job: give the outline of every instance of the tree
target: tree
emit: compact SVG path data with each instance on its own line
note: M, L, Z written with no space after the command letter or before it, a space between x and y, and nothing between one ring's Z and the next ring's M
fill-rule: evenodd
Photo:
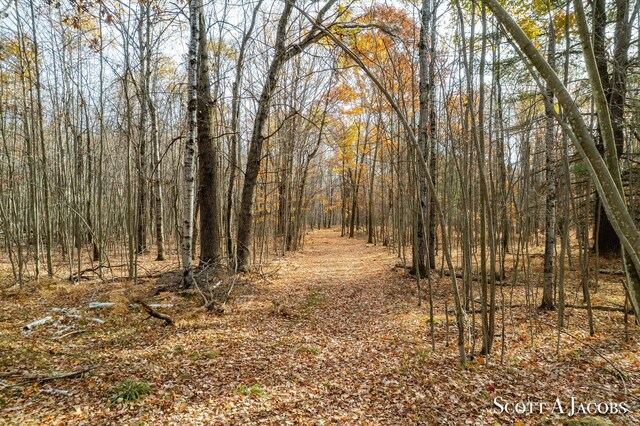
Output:
M244 66L246 49L255 25L258 12L263 0L259 0L253 10L249 27L244 33L239 48L235 69L235 77L232 88L231 115L231 143L229 156L230 160L229 169L230 169L227 193L227 199L225 220L226 230L226 249L228 258L233 258L232 223L232 217L234 194L234 188L236 181L238 150L240 107L240 88Z
M630 46L631 30L631 22L629 16L629 8L630 2L626 0L615 0L615 22L613 54L610 60L606 51L606 27L607 21L606 0L594 0L593 5L593 49L598 72L609 108L611 122L618 160L623 153L624 141L624 116L627 87L627 77L629 65L628 52ZM597 222L593 228L595 245L599 254L606 256L617 255L620 251L620 241L602 204L597 197L595 217ZM609 72L609 62L611 62L611 72ZM598 146L602 151L602 145Z
M250 242L253 224L253 201L261 161L263 144L265 140L264 129L269 113L271 99L277 85L280 71L283 65L289 60L300 53L307 47L318 40L322 34L318 29L324 17L336 0L329 0L320 10L311 30L300 42L287 46L286 41L287 26L296 0L289 0L285 4L278 23L274 48L274 55L269 66L262 91L258 102L257 109L250 140L241 199L237 236L237 259L236 264L239 270L246 271L249 267Z
M601 156L577 105L556 74L515 21L497 0L482 0L491 10L541 76L555 93L560 105L566 113L568 123L559 122L576 147L591 177L594 181L602 202L616 232L624 247L624 261L626 277L626 288L635 313L636 321L640 321L640 235L629 213L622 194L622 188L613 133L609 116L609 109L598 74L583 6L581 0L575 0L575 5L580 37L600 125L605 147L605 161Z
M554 263L556 252L556 206L555 143L555 119L553 107L554 103L553 98L553 91L547 82L545 97L545 117L546 121L545 138L545 149L546 167L545 166L546 182L545 237L543 298L541 304L541 309L546 310L554 310L554 299L553 295L554 285ZM555 70L555 43L556 35L553 21L549 11L548 40L548 46L547 59L550 67Z
M221 256L219 209L220 203L218 185L219 180L218 176L217 139L213 137L212 121L213 117L213 102L211 95L209 72L208 43L204 15L200 12L199 25L199 43L198 47L199 61L197 68L197 136L198 158L198 200L200 211L200 265L216 264ZM198 8L202 11L201 3Z
M182 243L182 262L184 287L190 287L193 282L193 271L192 266L193 248L192 244L193 238L194 203L195 193L195 171L194 162L196 143L197 121L197 57L198 53L200 13L198 0L190 0L189 6L190 38L188 53L187 124L187 132L185 144L184 165L183 171L184 177Z
M429 45L431 18L432 20L431 5L431 0L422 0L420 38L418 47L419 53L419 109L418 142L422 150L423 154L427 156L424 161L429 162L429 151L427 146L430 118L430 112L433 108L433 102L430 103L430 88L433 83L430 74L430 62L435 58L430 58L430 49ZM428 229L425 222L430 210L428 201L429 193L424 176L421 176L419 186L419 209L417 209L417 246L415 251L412 272L424 278L429 273L426 262L428 239L427 235ZM434 143L433 138L430 143ZM436 266L429 264L430 267Z

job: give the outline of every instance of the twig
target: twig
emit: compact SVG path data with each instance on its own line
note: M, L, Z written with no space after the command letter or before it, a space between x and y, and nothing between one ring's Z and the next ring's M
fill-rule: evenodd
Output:
M9 388L21 386L28 384L35 383L42 383L49 382L55 380L62 379L79 377L86 373L99 367L99 365L95 365L78 371L63 373L51 376L37 377L31 377L22 382L12 385L5 386L5 388Z
M85 328L81 330L75 330L64 334L60 336L56 337L56 340L60 340L66 337L73 335L80 334L86 332Z
M269 278L271 276L277 273L281 268L282 267L278 267L274 270L266 273L262 271L262 266L260 266L257 272L261 276L261 280L262 280L270 284L274 284L273 283Z
M151 317L157 318L165 321L166 325L174 325L174 320L173 322L172 318L165 314L160 313L156 311L152 308L145 302L139 299L134 302L140 304L145 312Z

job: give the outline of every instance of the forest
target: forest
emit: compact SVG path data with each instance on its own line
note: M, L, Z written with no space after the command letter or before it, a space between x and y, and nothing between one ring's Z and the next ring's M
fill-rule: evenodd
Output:
M640 0L0 0L0 425L236 425L245 424L452 425L636 425L640 417Z

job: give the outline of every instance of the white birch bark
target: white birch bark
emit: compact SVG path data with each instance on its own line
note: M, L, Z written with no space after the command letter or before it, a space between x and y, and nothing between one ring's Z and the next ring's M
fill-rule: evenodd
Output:
M187 112L187 130L184 159L184 170L183 220L182 235L182 247L183 283L185 287L191 286L193 281L193 273L192 269L194 204L195 194L195 169L194 164L197 121L197 99L196 94L197 78L197 52L199 37L199 9L197 0L191 0L189 8L190 14L190 39L188 53L188 82L187 95L188 99Z

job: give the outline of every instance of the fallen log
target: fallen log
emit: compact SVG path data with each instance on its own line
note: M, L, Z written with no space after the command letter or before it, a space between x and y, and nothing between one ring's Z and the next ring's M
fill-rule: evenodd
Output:
M32 322L28 324L23 327L23 330L28 331L26 330L31 330L36 327L44 324L54 319L50 316L48 316Z
M149 316L149 318L152 317L163 320L165 321L165 325L174 325L172 318L165 314L160 313L154 310L150 305L143 301L139 299L133 302L138 303Z
M98 265L94 267L88 268L81 271L76 271L70 274L67 280L72 282L82 280L89 280L90 278L84 276L85 274L92 273L100 278L100 274L97 272L101 269L112 269L127 266L123 264L124 265Z
M514 308L518 308L527 307L527 304L512 304L503 306L508 310ZM482 307L475 309L470 308L465 310L466 314L477 313L482 313ZM455 314L455 310L449 308L447 314ZM496 304L495 311L498 311L502 309L502 306ZM474 306L478 305L482 306L481 302L476 300L473 304ZM490 310L490 305L486 304L488 313Z
M599 269L599 273L603 274L612 275L618 275L622 276L626 274L624 272L623 270L607 269Z
M90 371L95 369L99 367L99 365L94 365L96 366L91 366L84 369L72 372L62 373L50 376L38 376L28 377L23 381L13 385L5 386L8 388L21 386L34 383L43 383L61 379L73 378L81 376Z
M625 313L625 308L620 307L600 306L592 306L591 309L594 310L598 311L617 312ZM589 308L585 305L580 305L566 304L565 307L579 309L587 309ZM634 311L631 309L627 309L626 312L629 314L634 314Z
M89 305L89 309L108 308L110 308L114 306L115 304L116 303L108 302L90 302Z
M591 309L595 311L599 311L618 312L624 313L625 309L621 307L599 306L592 306ZM580 305L566 304L564 308L584 309L588 309L588 307L584 305ZM505 306L505 308L520 308L528 306L524 304L514 304ZM481 313L483 309L479 309L473 310L470 309L465 312L470 313ZM635 312L631 309L627 309L627 314L632 314ZM496 311L501 309L501 306L495 306ZM452 310L449 310L449 313L456 313ZM489 311L491 307L487 306L487 311ZM479 304L478 300L473 304Z
M495 279L495 285L500 286L520 286L524 284L518 283L513 283L505 280L501 280L500 275L496 272ZM408 265L405 265L398 263L393 266L392 270L404 269L407 270L412 268ZM477 282L481 282L481 276L473 272L471 279L471 281ZM456 271L455 274L456 278L463 279L463 273L460 271ZM441 276L450 276L450 272L447 270L443 271ZM487 279L490 280L490 278L488 275Z
M41 392L51 394L57 394L66 395L70 395L70 392L66 390L51 388L47 388L49 389L42 389Z
M472 273L471 280L474 281L480 281L482 277L478 274L474 273ZM497 285L501 283L501 278L500 276L497 272L494 279ZM463 274L460 270L455 272L456 278L463 279ZM447 270L445 270L444 273L445 276L450 276L450 272ZM487 275L487 280L491 279L489 275Z
M167 309L173 308L173 304L165 304L159 303L153 304L155 303L149 303L148 306L152 308L169 308ZM129 307L138 307L138 304L134 303L132 304L130 304Z
M96 366L91 366L84 369L72 372L61 373L53 376L37 377L30 378L26 381L29 383L42 383L49 382L55 380L62 379L79 377L86 373L99 367L98 365L94 365Z
M72 282L77 281L84 279L90 279L86 277L83 276L88 273L92 273L96 274L96 271L100 269L100 265L92 268L88 268L81 271L77 271L70 274L67 280Z
M513 304L511 305L505 305L505 309L518 308L527 307L527 305L523 304ZM482 310L483 309L479 308L474 310L470 309L466 310L467 315L468 314L475 313L482 313ZM503 308L499 305L496 305L495 307L495 311L499 311ZM487 306L487 312L491 311L490 310L490 306L488 304ZM449 313L455 313L455 311L450 309ZM479 303L474 303L477 304Z
M109 302L89 302L89 309L107 308L111 308L115 306L115 303ZM147 305L153 308L173 308L173 304L152 303ZM128 306L132 308L136 308L140 305L137 303L130 303Z

